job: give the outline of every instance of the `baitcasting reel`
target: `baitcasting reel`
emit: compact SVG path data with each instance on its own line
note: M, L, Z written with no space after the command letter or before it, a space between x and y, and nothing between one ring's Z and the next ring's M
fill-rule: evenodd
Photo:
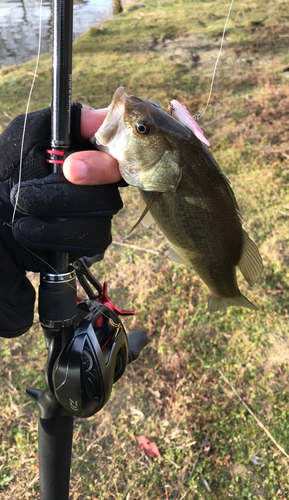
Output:
M112 303L107 294L107 283L102 287L89 270L84 258L74 263L79 282L88 294L89 300L78 299L77 314L79 323L72 336L61 351L53 365L52 374L52 382L54 394L62 406L72 415L85 418L91 416L100 410L107 402L111 394L112 386L124 373L126 365L137 358L141 350L148 342L147 336L142 332L129 332L128 337L118 315L134 315L133 311L121 310ZM98 291L98 296L94 293L88 282L92 284Z
M127 364L129 355L129 350L127 336L123 326L118 317L109 307L97 302L92 303L88 300L81 303L82 310L87 309L88 313L75 330L73 337L64 347L54 364L52 377L55 395L63 407L70 413L78 417L88 417L99 411L109 399L113 385L123 374Z
M126 334L124 327L118 316L134 315L133 311L121 310L112 303L108 296L106 282L102 287L89 270L88 266L92 264L94 260L83 257L77 261L65 272L61 274L42 273L39 291L39 297L46 299L41 301L45 306L39 307L39 317L45 333L48 350L48 357L45 373L46 390L27 388L26 392L38 404L41 418L46 419L54 418L60 415L70 415L83 418L91 416L100 410L108 400L111 394L113 384L122 376L128 363L137 359L141 350L148 344L148 338L143 332L133 331ZM77 298L76 307L76 274L79 282L87 294L88 299ZM65 309L65 314L61 313L66 319L62 320L56 306L60 301ZM66 334L60 337L59 332L64 327Z

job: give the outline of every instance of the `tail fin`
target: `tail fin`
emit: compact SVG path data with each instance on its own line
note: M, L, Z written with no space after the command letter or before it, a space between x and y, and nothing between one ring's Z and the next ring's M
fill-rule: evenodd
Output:
M209 294L208 301L208 311L210 312L214 312L225 309L226 308L230 306L243 307L253 310L258 310L258 308L248 300L245 296L240 293L241 294L236 297L224 297L226 298L211 296L213 295Z

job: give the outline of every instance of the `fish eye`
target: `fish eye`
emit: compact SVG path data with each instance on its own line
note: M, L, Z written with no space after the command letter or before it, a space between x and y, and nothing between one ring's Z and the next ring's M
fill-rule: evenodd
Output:
M147 135L149 133L150 129L149 125L148 125L144 122L139 122L135 124L135 129L138 134L143 135Z

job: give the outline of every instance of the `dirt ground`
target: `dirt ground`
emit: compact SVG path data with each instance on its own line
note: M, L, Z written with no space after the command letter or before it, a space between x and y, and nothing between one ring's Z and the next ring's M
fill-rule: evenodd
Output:
M235 85L258 81L268 78L263 76L262 70L266 67L266 76L271 69L279 68L280 75L284 75L289 80L289 62L285 60L288 52L289 34L271 30L259 36L258 29L253 29L253 33L256 39L240 50L240 45L231 44L229 35L225 39L216 73L213 100L219 99L219 82L231 75L233 67ZM277 157L289 158L289 85L272 84L268 80L265 84L265 91L253 97L250 93L244 96L247 101L246 107L250 108L250 112L246 118L237 120L237 127L234 131L234 136L244 132L247 139L257 139L251 134L258 134L264 144L264 154L271 158ZM220 50L220 37L214 40L201 36L181 36L181 37L159 41L155 40L147 48L148 52L157 52L183 69L204 79L211 76ZM235 112L234 108L229 111L226 106L226 98L223 94L218 113L222 114L222 104L224 113ZM186 104L190 111L198 105L193 95ZM251 125L258 125L257 129Z
M252 30L256 40L244 46L243 49L238 45L231 44L230 36L226 36L224 42L220 58L219 70L223 76L227 74L231 74L233 67L237 76L251 69L255 71L260 70L266 65L267 67L277 56L279 59L281 52L288 53L289 34L281 32L279 33L268 31L265 37L263 31L259 38L258 30ZM148 47L148 51L159 52L165 57L173 61L177 64L182 64L187 66L190 71L192 70L198 72L203 76L210 76L215 65L220 49L220 36L214 40L201 36L182 36L177 38L167 39L160 41L154 40ZM284 69L289 73L288 63Z

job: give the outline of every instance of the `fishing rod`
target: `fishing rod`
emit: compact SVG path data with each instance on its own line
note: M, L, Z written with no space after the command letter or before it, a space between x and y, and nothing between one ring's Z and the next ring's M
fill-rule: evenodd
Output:
M73 430L73 416L62 407L54 394L52 380L52 374L53 364L57 358L66 339L72 336L77 304L76 297L76 278L74 269L68 265L68 255L64 253L49 253L49 272L42 272L40 277L39 298L39 316L45 334L48 356L45 372L45 384L47 388L43 391L32 388L26 389L27 394L38 403L39 411L38 427L40 494L41 500L68 500ZM52 83L51 112L51 148L49 152L49 161L54 172L59 171L63 162L63 155L70 145L72 58L73 10L73 0L53 0Z
M39 301L39 317L45 336L48 355L45 371L45 389L26 388L26 392L39 406L38 428L39 456L40 500L68 500L74 417L84 418L91 416L100 410L109 399L113 385L123 374L127 364L137 359L141 351L148 342L147 336L142 332L133 331L126 334L124 327L119 319L119 315L129 315L135 313L117 308L108 297L106 282L102 287L89 270L91 265L102 259L103 255L97 255L91 258L83 257L70 265L68 253L50 252L48 269L40 274ZM73 13L73 0L54 0L53 5L52 93L51 102L51 142L47 160L50 164L54 173L61 171L65 155L69 151L70 143L71 113L72 59ZM78 299L76 293L76 276L89 299Z

